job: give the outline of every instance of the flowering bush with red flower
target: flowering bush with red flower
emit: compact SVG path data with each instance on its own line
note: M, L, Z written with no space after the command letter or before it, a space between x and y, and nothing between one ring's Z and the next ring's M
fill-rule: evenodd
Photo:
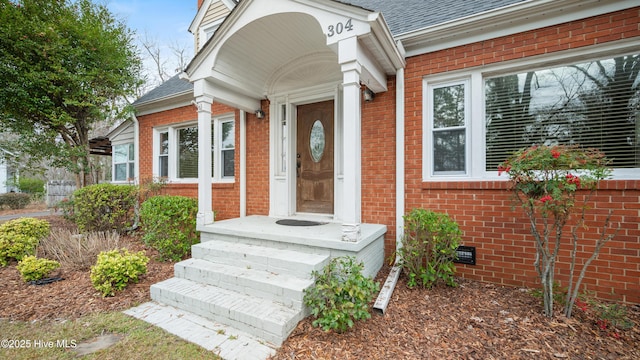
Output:
M575 268L578 238L576 230L584 225L586 205L590 196L597 188L598 182L610 176L611 170L603 153L595 149L585 149L575 145L569 146L560 145L556 146L535 146L518 151L498 167L499 176L506 172L511 182L511 189L517 202L521 205L525 213L530 218L530 229L536 244L536 260L534 264L542 282L545 313L549 317L553 316L553 291L555 263L563 237L563 230L572 213L580 211L581 217L571 231L573 248L571 270L565 310L565 315L570 316L585 269L597 255L602 245L614 235L605 235L597 242L595 251L584 265L575 285L573 273ZM581 198L580 204L576 204L576 194L580 191L586 195ZM610 219L606 219L605 231Z

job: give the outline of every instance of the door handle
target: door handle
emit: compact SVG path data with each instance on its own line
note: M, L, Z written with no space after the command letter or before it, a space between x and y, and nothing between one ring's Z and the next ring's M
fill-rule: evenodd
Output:
M301 156L299 152L297 155L297 162L296 160L297 166L296 172L297 177L300 177L301 167L301 159L300 161Z

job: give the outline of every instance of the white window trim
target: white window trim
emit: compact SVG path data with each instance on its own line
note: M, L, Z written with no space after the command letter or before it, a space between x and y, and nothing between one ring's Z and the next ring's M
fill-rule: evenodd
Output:
M423 182L429 182L482 181L487 180L508 181L507 175L498 176L498 170L490 171L485 170L486 147L485 108L484 78L514 73L528 69L533 70L565 65L636 53L640 42L639 38L631 41L624 41L595 46L517 60L487 66L424 77L422 82L423 88L423 111L422 126L423 130L422 145L422 176ZM433 175L432 170L431 129L429 112L428 87L441 84L454 83L463 79L470 79L471 114L469 119L467 139L467 174L454 176L450 175ZM619 180L640 179L640 168L615 168L610 179Z
M214 34L215 32L223 22L224 18L213 21L213 22L200 27L199 32L199 50L203 48L203 47ZM210 34L210 36L206 35Z
M471 113L471 82L468 76L463 78L451 79L447 81L425 82L423 86L425 103L424 110L424 119L423 145L423 157L426 161L426 165L423 168L423 178L440 179L453 179L468 178L470 173L470 158L471 156L469 143L471 135L470 133ZM433 98L433 89L444 87L464 84L465 90L465 124L454 129L465 129L465 168L463 172L445 172L435 173L434 168L433 134L435 130L433 126L433 108L432 104Z
M224 123L233 122L235 121L235 115L232 113L211 118L215 128L214 137L215 135L214 147L214 152L213 156L215 157L214 163L213 176L212 181L216 183L231 183L235 182L235 176L230 176L222 177L222 170L223 166L216 166L215 164L223 164L223 149L219 148L222 143L222 128ZM234 137L234 157L237 146L235 143L235 123L234 126L234 132L232 136Z
M164 132L168 133L169 144L168 149L169 154L168 165L168 172L167 181L171 183L182 184L198 184L198 178L177 178L177 160L178 148L177 144L178 130L198 125L197 121L189 121L191 122L178 123L167 126L158 127L153 129L153 160L152 171L154 177L159 177L160 171L160 164L159 159L160 153L160 134ZM215 144L221 143L222 139L222 123L235 121L235 113L231 113L218 116L212 118L212 123L215 127ZM212 179L212 183L235 183L235 177L221 177L222 171L221 166L214 166L214 171ZM217 144L214 153L215 159L215 164L222 164L222 154ZM234 151L237 151L237 144L234 144ZM235 140L235 130L234 132L234 142Z

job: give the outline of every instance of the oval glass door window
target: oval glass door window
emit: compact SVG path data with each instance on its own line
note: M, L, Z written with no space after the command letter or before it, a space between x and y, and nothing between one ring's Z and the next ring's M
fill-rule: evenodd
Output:
M310 138L310 150L311 156L314 162L319 162L323 155L325 148L325 133L323 124L320 120L316 120L313 125L311 129Z

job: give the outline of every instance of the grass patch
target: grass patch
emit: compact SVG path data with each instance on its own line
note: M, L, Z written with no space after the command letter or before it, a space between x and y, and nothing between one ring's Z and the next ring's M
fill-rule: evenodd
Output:
M185 341L157 327L119 312L93 314L71 321L59 320L28 322L23 322L0 320L0 335L2 342L0 349L0 359L75 359L77 355L73 348L83 342L89 341L103 334L116 334L122 336L122 340L108 348L83 357L84 359L221 359L214 354L196 345ZM6 348L7 340L12 342L22 348ZM54 346L45 348L45 344ZM30 343L30 348L25 347ZM64 348L65 342L68 347Z

